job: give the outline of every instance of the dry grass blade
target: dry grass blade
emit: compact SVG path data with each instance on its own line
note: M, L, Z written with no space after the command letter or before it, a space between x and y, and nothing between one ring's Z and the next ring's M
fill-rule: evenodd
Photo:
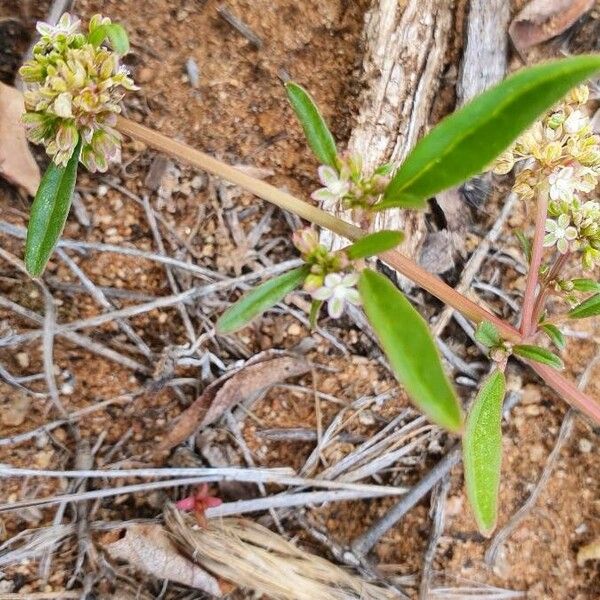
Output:
M192 519L171 506L167 506L165 513L166 524L176 543L197 561L213 573L240 586L277 600L386 600L399 597L396 593L366 582L324 559L305 552L278 535L258 524L244 519L224 519L210 524L205 528L196 528Z

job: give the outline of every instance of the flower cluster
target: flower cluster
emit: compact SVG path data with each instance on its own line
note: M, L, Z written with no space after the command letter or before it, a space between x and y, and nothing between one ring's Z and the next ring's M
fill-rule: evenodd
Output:
M386 176L391 170L391 165L384 165L375 170L372 176L368 177L363 176L362 169L362 159L358 156L344 156L339 158L337 168L326 165L321 165L318 170L319 178L324 187L317 190L310 197L320 202L341 202L345 208L354 209L367 209L375 203L378 197L386 188L388 181Z
M304 283L304 289L311 293L314 300L321 302L327 301L328 314L333 318L340 318L347 304L359 305L360 301L358 292L355 287L359 276L354 272L344 273L351 264L344 252L329 252L319 241L315 229L307 228L295 232L293 238L294 244L301 254L304 261L312 267Z
M593 133L590 121L583 109L589 95L587 86L581 86L570 92L565 101L537 122L497 159L493 169L498 174L508 173L517 162L523 161L523 168L517 175L513 190L524 200L530 200L540 193L546 193L549 198L549 218L546 224L545 247L555 247L561 254L580 251L584 268L592 268L600 259L600 205L597 201L581 198L597 187L600 175L600 138Z
M80 161L91 171L106 171L109 161L118 159L120 152L120 135L114 128L116 116L120 111L119 104L126 90L136 89L125 68L119 65L118 55L114 52L90 43L87 36L81 33L80 20L72 19L69 14L64 14L56 26L38 22L37 28L41 38L33 48L33 58L21 68L20 74L27 86L24 96L26 112L23 117L31 142L45 145L46 151L57 165L65 166L75 150L81 137L81 148ZM97 14L89 22L89 35L98 28L111 22Z

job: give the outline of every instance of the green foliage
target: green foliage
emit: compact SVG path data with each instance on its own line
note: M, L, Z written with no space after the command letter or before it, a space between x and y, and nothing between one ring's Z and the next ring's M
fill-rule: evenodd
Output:
M285 86L289 100L303 129L309 145L321 163L337 169L337 151L335 141L324 120L318 108L312 98L304 88L293 82L287 82Z
M579 292L588 293L592 292L595 293L600 293L600 283L588 278L578 278L571 281L574 290Z
M419 141L396 173L385 191L383 199L375 208L384 209L395 207L413 208L422 207L428 198L443 190L456 185L482 171L528 127L543 113L558 101L573 87L600 70L600 55L583 55L550 62L523 69L482 94L444 120Z
M309 316L309 324L312 330L315 328L320 310L324 302L320 300L312 300L311 304Z
M394 373L415 404L436 423L452 431L459 431L462 427L462 412L455 392L443 369L440 356L435 343L424 320L400 291L385 277L369 269L364 269L358 284L358 288L365 312L387 356Z
M563 361L555 354L545 348L533 345L515 345L513 348L513 353L524 358L547 365L559 370L563 369L564 367Z
M531 261L531 240L521 231L516 231L515 234L520 245L524 255L528 263L532 262Z
M244 295L233 305L223 313L216 323L216 328L219 333L224 334L235 332L248 324L255 318L282 300L287 294L295 289L304 281L310 270L310 265L305 265L283 274L264 283L251 290Z
M565 347L566 344L564 336L560 330L557 326L551 323L544 323L540 325L540 329L545 333L556 347L561 350Z
M485 380L467 417L463 442L463 458L465 482L468 498L480 532L487 537L494 531L497 518L502 456L502 437L501 424L502 408L505 391L505 378L503 372L496 370Z
M404 237L403 233L398 231L384 230L366 235L345 249L346 254L350 260L354 260L368 257L380 254L392 249L401 243Z
M491 323L487 321L483 321L478 324L474 334L477 341L489 348L495 347L501 344L502 340L497 328Z
M42 274L49 259L54 250L65 225L70 208L77 175L77 169L82 142L79 140L72 155L65 167L60 167L51 162L42 178L32 205L25 246L25 264L28 271L33 277L38 277Z
M600 293L589 298L568 312L569 318L577 319L586 318L599 315L600 313Z
M88 42L97 47L101 45L107 37L108 38L114 51L120 55L124 55L128 53L130 48L128 36L124 27L117 23L109 23L98 26L88 35Z

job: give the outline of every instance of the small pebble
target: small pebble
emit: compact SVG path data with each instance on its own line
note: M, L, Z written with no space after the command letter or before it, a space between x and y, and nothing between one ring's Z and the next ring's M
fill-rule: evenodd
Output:
M16 359L19 366L23 368L27 368L28 367L30 363L28 354L24 352L20 352L16 354Z
M302 329L301 328L297 323L294 323L288 327L287 332L289 335L296 336L300 335L302 333Z
M375 422L375 418L372 411L368 410L365 410L359 414L358 419L361 424L366 426L370 426L374 424Z
M578 443L579 448L580 452L584 453L586 454L591 452L593 447L592 442L589 440L585 438L581 438Z

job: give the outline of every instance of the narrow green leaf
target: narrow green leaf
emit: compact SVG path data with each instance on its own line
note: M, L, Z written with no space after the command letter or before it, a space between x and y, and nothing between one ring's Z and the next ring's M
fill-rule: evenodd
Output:
M455 392L443 369L439 352L426 323L402 293L385 277L366 268L362 273L358 284L358 288L365 312L387 356L394 373L415 404L436 423L452 431L459 431L462 426L462 412Z
M392 249L401 243L404 237L403 233L399 231L384 230L366 235L345 249L346 254L350 260L354 260L368 257L380 254Z
M312 300L309 315L309 324L311 329L315 329L321 306L323 305L323 301L319 300Z
M305 265L265 282L243 295L237 302L224 312L217 321L216 326L218 332L224 334L235 332L245 326L258 316L276 304L303 282L310 270L310 265Z
M583 55L554 61L524 69L509 77L501 83L488 90L445 119L420 140L393 177L376 209L384 209L392 207L421 208L427 199L443 190L456 185L482 171L528 127L543 113L557 102L573 87L600 70L600 55Z
M505 391L505 377L501 371L495 370L484 382L467 417L463 442L463 459L465 482L467 495L479 529L482 534L489 538L495 527L497 518L502 456L502 437L501 424L502 408Z
M323 164L331 166L337 169L337 151L335 141L324 120L318 108L312 98L304 88L293 82L287 82L285 86L288 98L298 118L303 129L309 145L318 159Z
M98 26L88 36L88 42L96 47L100 46L107 37L109 39L113 50L120 55L124 55L128 53L130 48L128 36L124 27L117 23L111 23Z
M600 293L598 293L583 302L568 312L569 318L577 319L586 318L599 315L600 313Z
M547 365L560 370L564 368L563 361L555 354L545 348L533 345L515 345L513 348L513 354Z
M491 323L487 321L483 321L478 324L474 334L477 341L489 348L497 346L502 342L502 339L497 328Z
M529 264L531 261L531 240L521 231L516 231L515 234L527 261Z
M588 278L582 278L578 279L573 279L571 282L575 291L587 293L592 292L596 293L600 292L600 283Z
M541 330L545 333L556 347L561 350L565 348L566 342L564 336L558 327L551 323L544 323L540 325Z
M60 167L51 162L42 178L32 205L28 226L25 249L25 264L28 272L35 277L39 277L43 272L48 261L54 250L65 225L71 204L72 197L76 181L81 143L80 139L66 167Z

